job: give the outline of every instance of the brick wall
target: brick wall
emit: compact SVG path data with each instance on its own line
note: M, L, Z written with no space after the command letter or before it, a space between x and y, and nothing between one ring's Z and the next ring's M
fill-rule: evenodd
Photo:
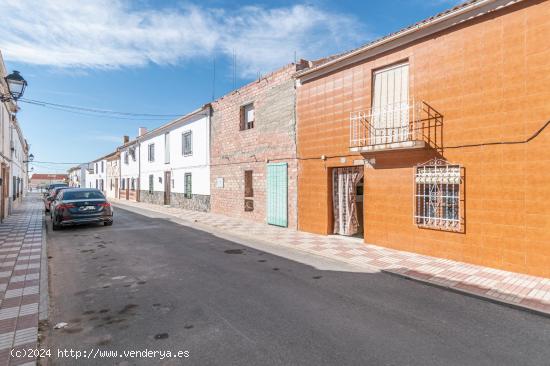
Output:
M448 147L481 142L514 141L527 139L550 118L550 49L547 44L550 31L550 1L526 1L477 18L377 57L303 84L298 90L298 156L311 159L302 161L299 168L299 229L327 234L332 226L329 176L331 166L350 165L361 155L349 156L349 112L370 108L372 70L407 58L410 66L410 95L427 102L443 115L443 158L465 168L465 232L458 233L418 228L413 221L413 175L415 166L432 158L436 153L430 150L412 151L396 151L368 156L377 158L374 167L365 169L364 211L365 241L373 244L542 276L550 276L550 156L548 152L550 129L546 129L538 137L526 144L489 146L452 149ZM323 154L329 157L325 162L318 159Z
M284 67L227 95L212 103L213 112L211 131L211 208L212 212L263 222L266 222L266 167L268 161L279 162L287 162L289 166L288 214L290 227L296 227L297 166L295 159L296 154L295 135L295 83L291 76L296 72L297 66L292 64ZM244 170L253 170L254 210L250 212L244 212ZM254 102L255 112L254 128L240 131L240 106ZM217 178L224 178L224 188L216 187Z

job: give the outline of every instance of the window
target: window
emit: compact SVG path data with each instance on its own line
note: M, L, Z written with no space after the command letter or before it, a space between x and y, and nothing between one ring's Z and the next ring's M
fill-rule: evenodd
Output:
M153 162L154 160L154 145L153 143L148 145L148 160L149 162Z
M401 63L374 71L372 77L373 81L372 94L372 128L369 134L370 143L374 145L406 141L409 135L409 63Z
M165 164L169 164L170 162L170 135L168 131L164 136L165 145Z
M192 198L192 174L190 173L185 173L184 180L184 197L187 198Z
M135 178L132 178L131 181L131 188L129 189L134 190L135 190Z
M125 180L124 177L121 181L121 188L122 190L126 189L125 186Z
M184 156L188 156L192 155L192 131L188 131L182 134L182 152Z
M104 161L101 161L101 171L103 174L104 170Z
M130 153L126 152L124 154L124 162L127 166L129 163L129 154Z
M425 164L417 166L415 174L416 196L415 218L416 224L422 227L435 228L444 230L455 231L461 230L462 219L461 218L461 192L462 186L461 167L458 165L452 165L440 160L433 160Z
M134 162L136 161L135 147L129 149L129 154Z
M98 167L98 163L95 163L94 173L97 174L99 172Z
M245 130L254 128L255 111L253 103L252 103L245 105L240 108L240 130Z
M246 170L244 173L245 186L244 195L245 198L244 203L244 209L248 212L253 211L254 207L252 198L254 193L253 190L253 171L251 170Z
M148 191L151 195L154 191L154 177L153 175L149 175L149 189Z

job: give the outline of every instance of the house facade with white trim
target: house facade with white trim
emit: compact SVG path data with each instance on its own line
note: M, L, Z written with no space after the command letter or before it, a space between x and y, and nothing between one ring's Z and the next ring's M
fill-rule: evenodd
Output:
M138 155L140 171L139 180L139 201L144 202L180 207L186 209L206 212L210 210L210 122L211 108L208 104L188 114L138 137L139 144Z

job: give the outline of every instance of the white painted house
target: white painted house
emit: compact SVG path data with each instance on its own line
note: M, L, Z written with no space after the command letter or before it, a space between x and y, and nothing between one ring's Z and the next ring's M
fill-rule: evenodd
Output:
M91 173L86 174L87 188L97 188L105 193L106 186L107 170L107 164L106 157L108 156L104 156L91 162Z
M136 139L126 143L119 148L120 155L119 159L120 171L119 198L124 200L139 201L140 179L139 143ZM140 128L138 137L145 134L147 132L145 128Z
M138 137L139 147L139 164L140 168L139 183L139 201L174 206L200 211L209 211L210 205L210 121L211 109L209 104L188 114Z

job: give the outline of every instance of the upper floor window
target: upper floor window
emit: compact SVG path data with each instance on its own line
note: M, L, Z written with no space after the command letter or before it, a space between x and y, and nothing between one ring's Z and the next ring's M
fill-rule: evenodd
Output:
M126 152L124 154L124 162L127 166L129 163L129 154L130 153Z
M250 103L240 107L240 130L245 130L254 128L255 112L254 104Z
M135 148L130 148L129 150L129 154L131 157L133 162L134 161L135 163L136 159Z
M187 156L192 155L192 131L188 131L182 134L182 152L184 156Z
M104 161L101 161L101 171L103 174L104 170Z
M409 130L410 111L409 104L409 63L401 63L373 71L372 103L370 136L369 137L373 145L404 141L408 140Z
M154 143L152 143L148 145L148 160L149 162L153 162L154 160L154 151L155 153L154 147Z
M164 153L165 157L165 164L171 163L170 162L170 135L168 131L164 136L165 144L165 149Z
M415 220L417 225L424 227L453 231L460 231L462 222L461 201L463 182L460 165L453 165L441 160L435 159L427 163L417 166L415 172L415 185L416 189L415 198Z

